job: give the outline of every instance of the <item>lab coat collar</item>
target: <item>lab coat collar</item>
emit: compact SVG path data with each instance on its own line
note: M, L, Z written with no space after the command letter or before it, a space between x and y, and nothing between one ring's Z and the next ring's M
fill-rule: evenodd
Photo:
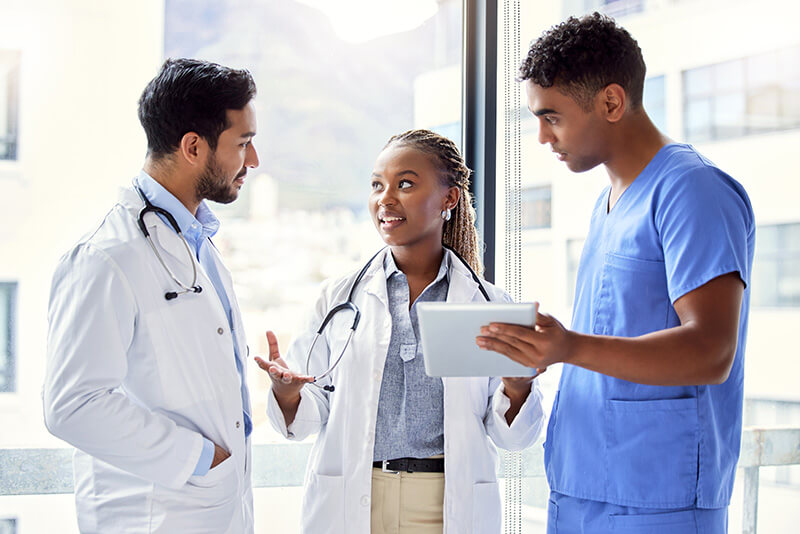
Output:
M447 302L472 302L480 291L470 272L452 252L448 251L445 260L448 264L449 282ZM387 246L371 263L362 280L364 291L375 296L388 308L388 300L386 284L386 276L384 268L386 256L391 251Z

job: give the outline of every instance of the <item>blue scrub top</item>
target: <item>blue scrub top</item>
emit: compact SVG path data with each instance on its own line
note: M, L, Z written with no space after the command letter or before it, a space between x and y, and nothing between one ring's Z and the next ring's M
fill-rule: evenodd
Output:
M722 274L737 272L745 285L740 318L737 350L729 378L721 385L689 386L657 386L637 384L565 364L550 419L545 446L546 472L551 489L565 495L626 506L673 508L689 506L720 509L729 503L740 446L743 394L743 362L750 296L749 286L754 246L754 219L749 199L742 186L686 144L671 144L663 147L621 196L611 212L607 211L610 187L604 190L597 202L579 265L572 329L580 333L632 337L681 325L672 304L679 298Z

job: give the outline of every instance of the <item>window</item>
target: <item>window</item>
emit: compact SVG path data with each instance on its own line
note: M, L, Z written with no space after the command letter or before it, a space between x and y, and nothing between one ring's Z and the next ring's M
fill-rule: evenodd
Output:
M644 84L643 99L644 109L657 128L663 132L666 132L666 108L665 85L665 76L661 75L646 79Z
M684 134L687 141L698 142L731 138L747 135L792 129L800 127L800 47L792 47L777 51L696 68L683 72L684 102Z
M551 227L551 185L546 185L526 188L521 191L522 225L522 229L538 229Z
M0 392L15 392L15 338L14 340L16 305L16 283L0 283Z
M0 50L0 160L17 160L18 135L17 131L18 117L20 54L14 51Z
M800 307L800 223L790 223L788 224L767 225L758 227L752 281L752 302L753 306L774 307Z

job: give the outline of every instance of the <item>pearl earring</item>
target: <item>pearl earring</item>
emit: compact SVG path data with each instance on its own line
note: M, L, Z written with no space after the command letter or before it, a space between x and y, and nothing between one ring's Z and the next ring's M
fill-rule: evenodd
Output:
M449 221L451 218L451 209L449 208L445 208L441 213L441 218L445 221Z

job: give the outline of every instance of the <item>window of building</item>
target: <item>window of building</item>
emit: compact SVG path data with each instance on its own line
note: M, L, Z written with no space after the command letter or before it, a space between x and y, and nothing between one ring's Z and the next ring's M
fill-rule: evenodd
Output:
M522 225L522 229L538 229L551 227L551 185L546 185L526 188L521 190Z
M687 141L700 142L796 128L800 127L800 47L792 47L777 51L700 67L683 72L684 104L684 134Z
M757 237L752 280L752 302L753 306L776 307L800 307L800 223L783 224L759 226L757 230Z
M0 160L17 160L18 136L18 117L20 54L14 51L0 50Z
M14 340L16 305L16 283L0 283L0 392L15 392L15 361L16 357ZM1 529L0 534L4 534Z
M17 529L17 523L16 519L2 518L4 519L0 519L0 534L17 534L18 530Z
M665 84L665 75L658 76L647 78L644 83L643 100L644 109L657 128L663 132L666 132L666 107Z

